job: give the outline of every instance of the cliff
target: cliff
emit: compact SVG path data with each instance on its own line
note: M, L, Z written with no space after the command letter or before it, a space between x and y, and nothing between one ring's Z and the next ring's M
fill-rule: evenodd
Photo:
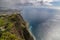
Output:
M29 31L28 27L29 27L28 23L24 21L24 20L20 14L20 12L15 12L17 11L13 12L0 12L1 13L0 16L0 40L34 40L34 39Z

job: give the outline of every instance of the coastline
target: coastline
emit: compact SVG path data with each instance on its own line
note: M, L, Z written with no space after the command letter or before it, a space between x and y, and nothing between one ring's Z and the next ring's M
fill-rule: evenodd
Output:
M29 30L29 23L26 22L25 24L25 22L24 19L22 17L19 13L16 13L14 12L13 14L11 13L11 15L6 13L6 14L2 14L1 16L2 16L7 19L5 16L8 15L9 18L18 20L18 22L16 21L17 23L19 23L19 21L20 21L21 25L18 24L17 25L19 25L18 27L19 27L18 29L16 29L17 26L14 26L14 28L10 30L11 32L9 32L15 34L18 38L21 38L21 39L26 39L26 40L36 40L31 31ZM18 19L21 19L21 20L18 20ZM14 25L16 25L15 23ZM21 30L20 32L19 30ZM20 35L21 33L22 35ZM11 21L8 21L11 22ZM16 16L18 16L16 17ZM22 31L24 31L22 32ZM13 18L12 18L13 17ZM16 18L17 18L17 19ZM23 24L24 24L24 25ZM5 26L5 25L4 25ZM23 26L22 25L23 25ZM22 28L21 28L22 27ZM21 28L21 29L20 28ZM22 38L23 37L23 38Z
M26 28L30 34L33 38L35 40L36 40L36 38L31 31L30 27L29 24L30 26L29 21L28 23L25 19L26 24Z
M28 27L27 31L28 30L30 34L34 39L35 40L36 40L36 38L32 33L30 29Z

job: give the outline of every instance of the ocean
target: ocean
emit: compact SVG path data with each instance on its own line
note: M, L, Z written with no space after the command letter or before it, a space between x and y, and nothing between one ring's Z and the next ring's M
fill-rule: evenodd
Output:
M33 34L36 38L36 40L60 40L60 37L59 39L60 35L60 10L58 9L48 8L42 7L44 8L38 7L33 8L35 7L24 7L22 10L22 14L23 18L29 22L30 24L30 28Z

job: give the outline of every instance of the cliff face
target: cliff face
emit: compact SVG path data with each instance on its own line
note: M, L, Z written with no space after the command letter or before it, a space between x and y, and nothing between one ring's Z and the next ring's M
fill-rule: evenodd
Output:
M24 21L24 20L20 14L16 12L9 14L6 13L5 15L4 13L0 15L0 40L34 40L34 39L30 33L28 29L28 23Z

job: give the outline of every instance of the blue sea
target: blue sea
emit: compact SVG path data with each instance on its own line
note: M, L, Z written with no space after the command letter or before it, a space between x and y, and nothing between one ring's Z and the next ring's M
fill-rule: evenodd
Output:
M42 8L40 7L34 7L36 8L32 7L24 7L22 10L22 15L25 20L30 23L30 28L33 34L36 38L36 40L60 40L60 9L47 8L43 7Z

